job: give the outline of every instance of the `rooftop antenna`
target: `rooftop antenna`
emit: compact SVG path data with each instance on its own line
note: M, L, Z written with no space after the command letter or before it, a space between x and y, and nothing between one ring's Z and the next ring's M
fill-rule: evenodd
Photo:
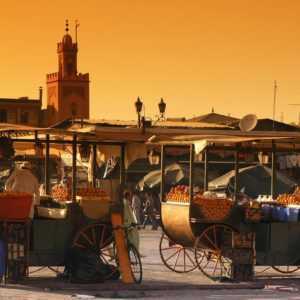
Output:
M274 87L273 102L273 122L272 127L274 131L275 128L275 121L276 105L277 89L278 85L277 87L277 82L275 79L274 83Z
M80 24L79 25L78 20L75 20L75 41L77 45L77 36L78 28Z

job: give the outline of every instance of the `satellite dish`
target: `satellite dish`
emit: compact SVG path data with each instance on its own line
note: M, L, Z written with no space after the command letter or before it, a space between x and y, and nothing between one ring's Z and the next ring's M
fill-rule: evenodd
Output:
M247 114L249 115L246 115L240 120L239 125L240 130L246 132L253 130L256 127L257 123L258 120L256 115L252 114Z

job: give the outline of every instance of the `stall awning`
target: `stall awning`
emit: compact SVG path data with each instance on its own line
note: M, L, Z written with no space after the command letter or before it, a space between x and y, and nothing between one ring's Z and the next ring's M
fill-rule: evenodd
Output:
M265 149L272 148L272 144L276 144L276 147L288 150L292 149L296 150L300 150L300 133L298 132L243 132L221 131L217 131L211 132L207 131L200 135L191 135L167 137L153 136L148 140L147 144L158 145L171 145L175 146L194 145L196 153L199 153L209 146L222 147L236 147L238 144L242 147L246 147L258 149L260 148Z

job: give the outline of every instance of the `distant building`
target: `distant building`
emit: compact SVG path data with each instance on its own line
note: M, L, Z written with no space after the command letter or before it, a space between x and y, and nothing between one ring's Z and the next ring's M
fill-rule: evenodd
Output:
M39 99L30 99L27 97L13 98L0 98L0 123L6 123L19 124L31 126L40 126L41 122L42 95L42 87L39 90Z
M0 123L22 124L23 125L44 127L53 125L66 119L75 118L89 118L89 73L83 74L77 72L77 56L78 48L77 41L73 43L72 38L68 32L68 22L66 25L66 32L61 41L57 46L58 60L58 72L47 74L47 108L42 110L42 88L39 89L39 99L29 99L28 97L14 98L0 98Z

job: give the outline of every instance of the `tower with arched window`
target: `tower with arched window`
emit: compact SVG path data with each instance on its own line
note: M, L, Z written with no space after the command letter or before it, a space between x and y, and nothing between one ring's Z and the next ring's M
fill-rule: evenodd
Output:
M58 62L58 72L49 74L47 74L47 125L49 126L67 119L74 118L80 118L89 119L89 73L83 74L77 72L77 56L78 48L77 39L74 43L70 34L69 33L69 29L68 22L66 22L66 31L61 42L59 42L57 46Z

